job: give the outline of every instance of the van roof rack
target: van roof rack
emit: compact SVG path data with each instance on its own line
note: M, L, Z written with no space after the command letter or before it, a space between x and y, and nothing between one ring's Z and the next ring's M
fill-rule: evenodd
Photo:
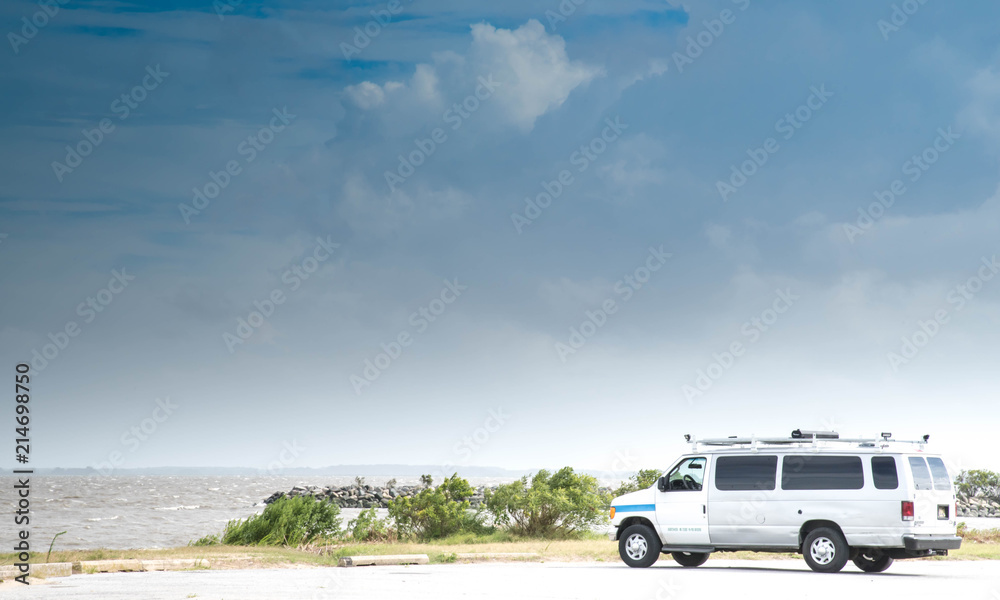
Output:
M856 444L871 447L881 444L893 443L912 444L928 444L929 435L924 435L921 440L891 440L892 434L883 432L880 438L841 438L839 433L831 431L813 431L796 429L792 431L790 437L760 437L754 436L746 437L732 436L724 438L715 438L697 439L688 433L684 437L686 441L696 446L739 446L750 445L754 447L761 445L775 446L810 445L817 445L821 442L826 443L832 442L848 444Z

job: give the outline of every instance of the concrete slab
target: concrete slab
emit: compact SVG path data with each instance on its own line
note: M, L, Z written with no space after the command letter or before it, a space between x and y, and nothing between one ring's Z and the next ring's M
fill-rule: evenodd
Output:
M35 577L67 577L72 575L72 563L41 563L37 564L31 564L29 568L29 575ZM13 579L21 574L20 570L16 567L12 565L0 566L0 580Z
M81 572L85 574L94 573L129 572L138 572L144 570L141 561L134 559L125 559L121 560L104 560L82 561L79 562Z
M342 557L338 562L338 567L365 566L407 565L424 565L429 564L429 557L425 554L415 554L411 555L382 555L360 556Z
M168 559L156 560L142 559L141 566L143 571L171 571L195 569L207 569L212 567L208 560L200 559Z

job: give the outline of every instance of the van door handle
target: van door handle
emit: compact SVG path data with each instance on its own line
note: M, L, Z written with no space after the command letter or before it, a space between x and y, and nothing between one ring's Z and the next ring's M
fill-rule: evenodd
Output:
M702 509L703 507L703 514L707 514L707 509L706 505L703 504Z

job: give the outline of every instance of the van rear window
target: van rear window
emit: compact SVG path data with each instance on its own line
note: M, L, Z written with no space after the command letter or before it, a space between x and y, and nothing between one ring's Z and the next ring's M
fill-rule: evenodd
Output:
M946 467L942 459L937 457L927 457L927 461L932 475L934 488L936 490L951 490L951 479Z
M908 460L913 478L915 490L932 490L933 486L931 476L926 463L923 457L915 456L910 456Z
M716 466L715 485L717 490L774 490L776 484L777 456L726 456L717 458Z
M895 459L889 455L884 457L873 457L871 461L873 480L876 489L898 489L898 477Z
M835 490L839 489L852 490L861 489L865 486L861 458L857 456L827 456L791 455L784 457L782 465L782 490Z

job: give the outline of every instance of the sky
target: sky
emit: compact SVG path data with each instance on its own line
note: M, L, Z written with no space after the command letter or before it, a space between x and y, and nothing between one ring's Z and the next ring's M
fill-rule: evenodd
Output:
M54 1L45 6L17 0L0 4L0 130L0 366L12 381L17 363L30 363L30 466L42 467L236 466L270 470L343 464L485 465L521 469L562 466L615 472L664 466L686 449L681 436L785 435L793 429L835 429L848 436L931 437L931 449L948 454L955 468L1000 468L997 360L1000 337L1000 62L997 3L719 0L684 4L650 0L472 3L452 0L217 2ZM15 401L9 393L0 404L12 419Z

